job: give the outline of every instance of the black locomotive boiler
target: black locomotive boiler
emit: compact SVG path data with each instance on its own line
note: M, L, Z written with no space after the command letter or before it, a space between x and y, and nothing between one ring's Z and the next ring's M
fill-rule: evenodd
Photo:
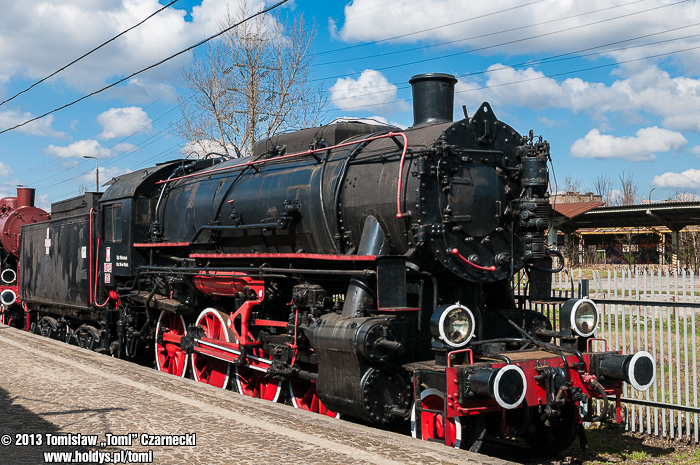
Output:
M643 391L653 383L656 363L646 351L629 355L591 350L600 312L588 298L570 300L561 305L557 329L544 315L516 306L510 279L523 268L545 278L554 271L545 235L549 220L548 181L549 144L531 134L523 136L497 118L488 103L458 122L452 121L454 76L429 73L412 77L415 125L407 129L360 122L344 122L283 134L257 142L252 157L231 159L213 154L201 160L177 160L115 178L99 200L93 194L54 205L53 220L21 228L20 292L32 330L123 358L154 357L157 369L223 388L233 387L245 395L276 401L286 399L295 406L332 416L348 416L381 425L410 424L413 436L477 450L486 434L524 437L532 446L551 451L567 447L581 430L580 422L604 420L609 399L619 398L624 381ZM596 417L581 415L578 406L603 398L604 412ZM57 289L54 277L60 275L65 282Z

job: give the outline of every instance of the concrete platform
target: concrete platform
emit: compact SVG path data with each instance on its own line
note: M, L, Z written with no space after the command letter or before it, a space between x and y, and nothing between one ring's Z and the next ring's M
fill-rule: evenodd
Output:
M75 463L111 463L116 462L174 464L261 464L265 463L342 464L504 464L508 462L439 445L295 409L289 406L249 398L116 359L0 325L0 464L38 464L52 458L66 463L69 458ZM197 445L143 445L148 440L142 434L155 435L152 441L173 440ZM100 442L107 442L110 433L115 444L101 446ZM66 454L62 456L44 456L46 452ZM84 441L97 440L95 447ZM28 445L15 445L18 439ZM175 435L166 440L162 435Z

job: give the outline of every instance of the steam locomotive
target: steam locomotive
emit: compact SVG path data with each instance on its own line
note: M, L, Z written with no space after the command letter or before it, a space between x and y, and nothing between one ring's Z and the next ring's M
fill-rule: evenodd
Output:
M497 118L488 103L460 121L452 122L455 78L444 73L413 76L414 125L408 129L357 121L346 121L275 136L258 142L251 157L232 159L214 154L198 160L175 160L113 179L103 195L93 193L53 204L51 218L22 226L18 252L6 248L19 262L17 299L2 300L6 315L20 307L26 329L128 360L155 358L156 369L177 376L191 375L200 382L272 401L288 400L293 406L331 416L350 417L378 425L410 424L412 436L477 451L486 435L519 436L539 450L552 452L567 447L577 436L585 442L581 422L605 420L611 399L619 399L625 382L640 390L648 389L655 377L655 361L646 351L633 354L593 350L600 311L590 298L570 299L559 306L557 328L541 313L525 309L515 301L511 280L523 268L530 273L531 292L546 287L557 251L547 247L549 143L531 134L523 136ZM603 399L602 412L594 416L578 409L593 399Z
M27 187L18 187L16 197L7 197L0 199L0 323L17 326L25 322L24 312L19 303L19 287L17 281L17 277L20 229L23 225L32 224L50 219L50 214L35 206L35 190Z

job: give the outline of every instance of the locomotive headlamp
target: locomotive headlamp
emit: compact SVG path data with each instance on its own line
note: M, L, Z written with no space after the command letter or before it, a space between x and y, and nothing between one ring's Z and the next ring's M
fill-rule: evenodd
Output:
M599 309L593 301L587 298L581 299L569 299L562 307L560 311L560 327L564 335L573 331L580 336L585 337L589 337L593 335L598 325L600 318Z
M431 331L434 336L446 345L453 348L459 348L465 346L473 338L475 331L475 319L473 313L466 307L458 303L450 305L442 305L436 309L431 318Z

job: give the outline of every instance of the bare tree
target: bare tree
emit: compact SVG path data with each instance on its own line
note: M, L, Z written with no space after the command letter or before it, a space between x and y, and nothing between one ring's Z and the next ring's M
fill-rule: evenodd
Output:
M582 190L582 185L580 180L575 178L572 176L567 174L565 178L565 192L573 192L580 193Z
M678 189L674 191L673 199L679 202L692 202L697 201L700 199L695 192L689 192L678 190Z
M609 205L611 201L612 190L613 186L613 182L611 178L605 173L601 173L594 177L592 181L592 188L595 194L600 195L605 205Z
M313 57L311 46L316 34L315 26L307 26L302 16L296 16L292 21L282 22L270 16L262 15L233 29L216 42L207 44L203 52L195 55L189 68L184 71L187 90L179 101L183 119L178 128L179 134L195 144L194 151L203 154L214 151L237 157L239 149L243 155L250 155L255 141L283 131L312 126L318 122L325 100L322 86L311 81L310 67ZM251 14L244 1L235 16L228 14L220 28L229 27Z
M638 196L638 185L634 180L633 172L623 169L619 175L620 189L620 194L618 197L611 199L611 203L617 205L631 205L637 202Z

